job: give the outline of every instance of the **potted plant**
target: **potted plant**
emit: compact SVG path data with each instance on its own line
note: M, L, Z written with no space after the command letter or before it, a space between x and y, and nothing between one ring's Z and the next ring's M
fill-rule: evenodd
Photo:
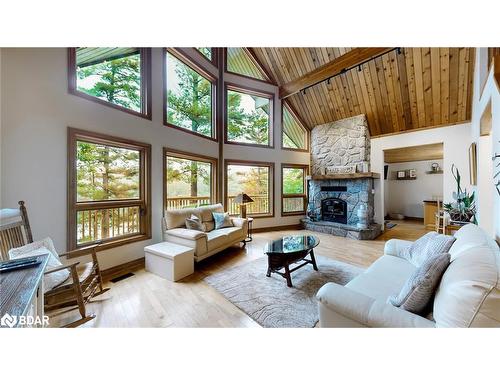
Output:
M475 214L476 214L475 199L475 195L473 191L470 195L467 191L467 189L462 190L461 185L461 177L457 167L453 163L451 170L457 184L457 191L453 193L453 197L455 200L455 202L447 203L443 205L444 210L449 214L452 221L463 222L473 222L477 224Z

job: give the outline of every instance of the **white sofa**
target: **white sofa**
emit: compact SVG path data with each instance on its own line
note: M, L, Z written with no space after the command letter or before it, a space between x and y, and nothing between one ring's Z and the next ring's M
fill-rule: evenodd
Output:
M248 234L248 223L246 219L238 218L232 218L233 227L228 227L219 229L215 229L215 225L212 213L217 212L223 213L224 211L222 204L217 204L198 207L165 211L164 220L164 240L170 242L194 248L194 260L199 261L219 252L239 242L243 242ZM203 232L185 228L185 220L192 215L199 217L207 231Z
M392 239L386 243L384 255L376 261L363 273L344 286L333 283L327 283L317 293L321 327L500 327L500 292L499 287L500 265L500 254L498 244L480 228L472 223L465 226L455 233L456 240L450 250L451 262L443 276L434 298L432 313L425 317L413 314L387 303L388 296L398 293L403 285L415 268L412 264L404 259L395 256L397 248L410 244L412 242Z

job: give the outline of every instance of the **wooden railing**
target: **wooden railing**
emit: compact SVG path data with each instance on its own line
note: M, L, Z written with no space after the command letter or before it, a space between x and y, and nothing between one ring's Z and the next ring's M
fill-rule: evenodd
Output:
M197 207L203 205L210 204L210 197L202 196L204 197L198 197L181 196L173 198L166 198L166 205L167 209L176 209L192 207ZM267 195L250 196L255 201L247 205L247 213L265 213L269 212L269 200ZM228 196L228 212L231 214L238 214L240 211L239 204L234 202L236 196Z
M140 207L135 206L133 207L124 207L108 209L102 209L78 211L77 216L77 244L132 234L140 232Z

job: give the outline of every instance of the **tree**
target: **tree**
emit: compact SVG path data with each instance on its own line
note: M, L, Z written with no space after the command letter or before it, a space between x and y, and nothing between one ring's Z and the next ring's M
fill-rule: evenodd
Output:
M88 94L105 100L112 103L137 111L141 110L141 99L140 94L141 90L140 75L140 58L138 54L126 57L104 61L104 62L84 67L77 68L77 74L80 81L78 89ZM83 84L87 81L94 82L90 80L95 80L92 87L88 88Z

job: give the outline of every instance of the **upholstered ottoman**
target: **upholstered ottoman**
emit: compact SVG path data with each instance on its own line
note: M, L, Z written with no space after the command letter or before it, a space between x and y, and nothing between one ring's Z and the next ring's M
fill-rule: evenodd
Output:
M151 245L144 248L145 254L145 264L146 270L166 279L173 281L177 281L193 273L194 271L194 249L189 247L169 242L162 242L157 244Z

